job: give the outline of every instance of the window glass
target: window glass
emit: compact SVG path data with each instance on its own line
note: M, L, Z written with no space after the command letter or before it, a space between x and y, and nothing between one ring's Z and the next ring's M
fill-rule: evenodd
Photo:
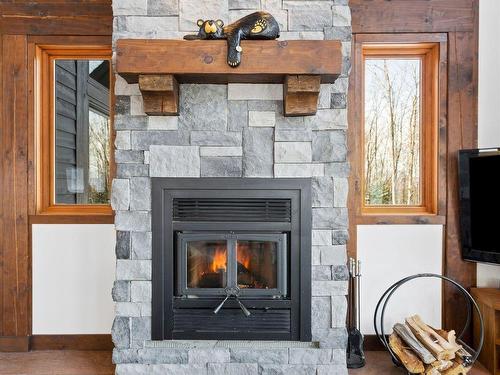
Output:
M54 162L55 204L108 204L110 192L110 94L109 90L110 76L109 60L57 59L54 64L54 93L55 97L54 120L54 135L55 139Z
M422 204L421 181L421 74L421 59L408 57L400 58L365 58L364 123L364 202L366 206L383 205L400 205L417 206Z

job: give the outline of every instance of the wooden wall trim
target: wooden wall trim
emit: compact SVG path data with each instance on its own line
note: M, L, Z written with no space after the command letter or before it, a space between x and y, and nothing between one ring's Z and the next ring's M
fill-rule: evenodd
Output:
M26 352L30 350L30 336L0 336L0 352Z
M88 334L86 335L35 335L31 336L31 341L30 350L72 350L95 351L111 351L114 347L110 334Z

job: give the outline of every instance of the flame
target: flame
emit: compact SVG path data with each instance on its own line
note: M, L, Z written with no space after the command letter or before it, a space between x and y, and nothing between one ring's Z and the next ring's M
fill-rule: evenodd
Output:
M226 271L226 247L224 246L217 246L215 250L215 254L213 258L213 260L211 264L211 268L212 272L217 272L222 269Z
M237 253L237 262L241 264L247 269L249 269L251 260L249 248L249 246L247 245L238 244Z

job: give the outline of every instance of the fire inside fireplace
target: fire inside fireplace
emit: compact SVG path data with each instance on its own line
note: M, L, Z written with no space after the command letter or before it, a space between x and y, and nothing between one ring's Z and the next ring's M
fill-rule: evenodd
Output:
M178 233L178 290L180 296L213 295L227 295L227 288L236 289L241 296L267 295L277 298L286 296L287 262L286 233L267 234L248 234L231 232L215 234L211 233Z

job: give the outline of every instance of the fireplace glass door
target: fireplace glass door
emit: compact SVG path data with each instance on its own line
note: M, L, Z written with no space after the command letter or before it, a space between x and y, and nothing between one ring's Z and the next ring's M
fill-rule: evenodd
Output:
M178 232L177 237L177 286L179 296L194 297L216 295L226 295L228 289L237 290L239 295L243 297L263 297L282 298L286 296L287 272L287 257L286 234L280 233L265 234L205 233L194 233Z

